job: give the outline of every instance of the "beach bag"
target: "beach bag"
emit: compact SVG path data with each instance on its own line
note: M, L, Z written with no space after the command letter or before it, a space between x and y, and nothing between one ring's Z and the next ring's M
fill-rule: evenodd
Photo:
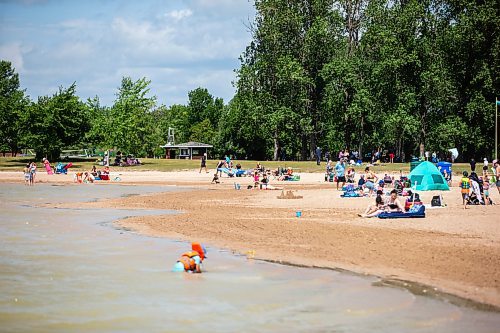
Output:
M434 207L441 207L442 205L442 199L440 195L436 196L433 196L432 200L431 201L431 206Z

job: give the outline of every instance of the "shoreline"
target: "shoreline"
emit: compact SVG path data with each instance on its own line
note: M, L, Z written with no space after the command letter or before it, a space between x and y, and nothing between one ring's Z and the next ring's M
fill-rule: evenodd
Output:
M195 239L222 248L226 248L259 260L316 268L344 270L357 274L378 276L383 282L392 281L414 283L439 294L472 301L473 306L496 311L500 310L500 268L496 263L500 262L500 230L495 224L495 216L500 216L500 206L470 207L464 216L457 188L443 194L447 208L430 210L425 219L383 221L378 219L361 219L354 215L374 200L369 198L341 199L333 184L321 183L322 174L307 175L304 182L286 185L286 189L293 190L305 198L290 200L276 199L282 191L233 190L233 178L223 178L223 184L209 186L211 175L199 175L192 172L147 174L121 176L123 180L114 184L132 185L137 184L190 186L189 192L162 193L86 203L82 206L142 209L174 209L183 213L171 216L136 217L114 222L142 234L186 240ZM72 177L66 174L64 179L40 177L43 183L72 183ZM23 182L13 181L11 175L0 174L0 182ZM420 192L425 202L430 202L431 192ZM295 218L296 207L301 208L302 218ZM498 193L492 193L493 200L499 202ZM250 178L242 178L238 180L250 182Z

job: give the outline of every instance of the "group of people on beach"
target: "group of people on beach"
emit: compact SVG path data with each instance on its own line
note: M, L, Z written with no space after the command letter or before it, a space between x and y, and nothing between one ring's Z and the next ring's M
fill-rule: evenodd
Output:
M24 175L24 184L28 186L33 186L35 183L37 167L35 162L30 162L32 163L27 163L23 171Z
M77 183L94 183L94 181L99 180L109 180L110 169L109 166L104 166L102 170L97 170L96 166L94 165L90 171L84 171L76 172L74 176L74 182Z
M490 176L489 169L489 164L486 158L483 160L482 174L480 177L476 172L476 161L472 158L470 163L471 169L470 176L468 171L463 171L461 180L459 185L461 189L462 199L464 209L467 209L467 206L476 204L489 205L493 203L490 197L489 191L491 186L490 178L500 194L500 163L497 159L493 161L492 173L492 177Z

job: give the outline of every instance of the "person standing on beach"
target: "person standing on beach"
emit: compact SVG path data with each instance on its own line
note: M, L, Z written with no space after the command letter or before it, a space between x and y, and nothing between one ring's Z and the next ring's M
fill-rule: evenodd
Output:
M30 185L33 186L35 184L36 172L37 167L35 162L31 162L30 167Z
M30 186L31 181L30 164L28 163L25 167L23 171L24 173L24 181L25 185Z
M342 187L344 186L346 181L345 174L345 164L344 159L342 159L336 163L335 168L335 169L337 180L336 182L337 190L339 190L339 183L342 182Z
M474 158L472 158L470 162L471 172L475 172L476 162Z
M462 179L461 177L460 185L463 202L464 209L467 209L467 205L468 203L471 184L470 180L468 176L468 172L464 170L463 175Z
M493 162L495 174L496 183L495 184L500 195L500 164L498 160L497 160L493 161Z
M204 153L204 154L201 159L201 164L200 168L199 173L201 173L201 171L204 167L207 174L209 171L207 169L206 165L207 157L207 153Z
M318 146L315 151L316 157L316 161L317 165L320 165L321 159L321 148Z

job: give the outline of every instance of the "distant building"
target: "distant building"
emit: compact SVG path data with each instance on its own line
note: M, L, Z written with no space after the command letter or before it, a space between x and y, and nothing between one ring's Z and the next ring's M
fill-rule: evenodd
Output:
M204 153L207 153L209 148L213 148L213 146L208 144L196 142L186 142L188 143L175 144L177 145L167 144L159 147L166 149L165 158L170 159L201 159Z

